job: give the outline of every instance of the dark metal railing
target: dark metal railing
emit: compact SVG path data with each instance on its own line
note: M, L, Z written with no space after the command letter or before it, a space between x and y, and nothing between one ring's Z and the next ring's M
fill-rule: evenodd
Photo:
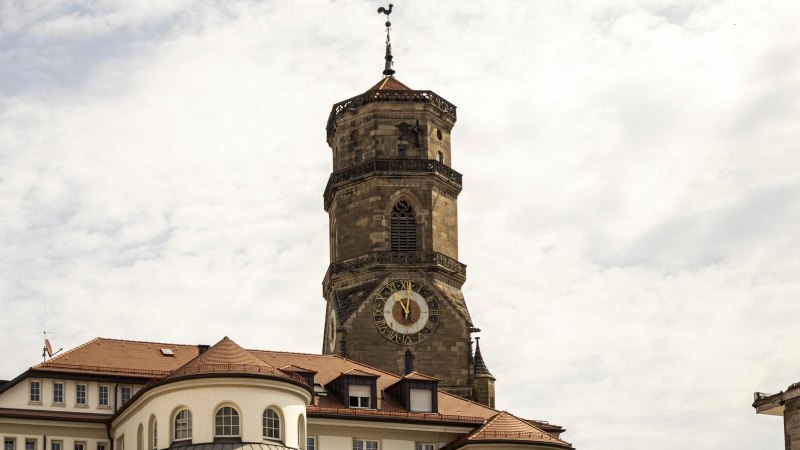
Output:
M387 90L385 91L369 91L333 105L327 124L327 142L331 145L335 127L334 122L336 117L349 110L356 109L369 103L378 102L401 103L427 103L432 105L445 114L456 120L456 106L431 91L399 90Z
M327 209L332 199L333 190L345 184L375 175L392 174L412 174L416 173L429 174L435 174L445 179L460 189L462 185L463 175L437 160L425 159L400 158L398 159L373 159L357 165L333 172L330 176L324 192L325 208Z

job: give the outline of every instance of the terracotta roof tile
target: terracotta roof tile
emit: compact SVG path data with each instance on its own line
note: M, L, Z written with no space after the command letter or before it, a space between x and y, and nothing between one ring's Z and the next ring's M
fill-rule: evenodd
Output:
M456 449L466 445L478 442L499 442L523 444L546 444L566 448L572 448L571 444L560 439L554 437L534 425L507 412L503 411L491 418L486 424L469 434L446 447L447 450Z
M196 346L154 343L97 338L45 363L38 365L34 369L41 370L66 371L62 366L69 360L70 371L85 374L114 375L123 374L149 378L152 382L194 373L214 373L247 370L275 370L268 373L295 379L300 377L287 366L295 366L315 373L315 382L325 385L345 373L362 373L368 376L375 376L379 395L376 414L384 413L404 413L403 408L388 396L382 398L381 392L402 379L398 376L339 356L243 349L227 337L201 355ZM439 415L452 416L479 417L485 420L497 415L497 411L480 404L440 391L438 395ZM351 414L353 410L343 405L332 396L316 398L318 408L340 409L342 414ZM160 348L170 348L175 353L174 357L162 356ZM408 375L416 377L424 375ZM279 369L286 367L286 371Z
M96 338L79 346L69 350L45 362L36 365L32 369L45 371L64 372L90 372L98 374L106 374L125 375L150 378L164 376L183 365L198 355L197 346L100 338ZM162 347L172 350L174 356L164 356L161 351Z
M281 370L293 372L304 373L315 374L318 372L317 371L303 367L291 364L290 364L280 367Z
M171 379L190 375L205 374L215 374L226 373L231 374L248 373L258 373L290 379L297 381L303 381L298 375L280 370L260 359L241 347L232 340L226 336L203 353L171 373L166 379Z
M392 76L387 76L389 77L385 77L367 91L377 91L400 90L413 90Z

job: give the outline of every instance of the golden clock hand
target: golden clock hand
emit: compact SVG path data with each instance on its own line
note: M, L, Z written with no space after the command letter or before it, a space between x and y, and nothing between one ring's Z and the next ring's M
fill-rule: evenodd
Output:
M395 300L399 303L405 314L406 316L408 311L408 310L407 306L403 304L402 298L400 294L399 293L395 293Z

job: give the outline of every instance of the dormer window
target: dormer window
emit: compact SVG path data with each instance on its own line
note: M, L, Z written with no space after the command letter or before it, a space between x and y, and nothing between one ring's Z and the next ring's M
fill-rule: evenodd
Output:
M409 410L419 412L433 412L432 403L432 392L430 388L410 388L409 391L410 402Z
M354 385L350 384L348 389L349 405L352 408L371 408L371 386L367 385Z
M351 369L344 372L325 386L327 391L344 405L351 408L368 409L372 409L377 408L377 383L376 381L379 376L356 369Z
M438 379L421 374L417 372L411 372L403 377L396 383L388 387L385 391L390 395L407 410L413 412L417 412L434 413L438 412Z

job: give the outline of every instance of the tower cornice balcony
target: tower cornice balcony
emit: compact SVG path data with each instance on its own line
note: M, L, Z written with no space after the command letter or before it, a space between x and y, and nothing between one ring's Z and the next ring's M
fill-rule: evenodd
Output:
M374 176L408 175L419 174L433 174L440 180L448 184L456 194L462 190L462 175L456 171L436 160L428 159L400 158L396 159L372 159L357 165L333 172L330 176L324 194L324 207L327 212L333 199L333 194L341 187L367 179Z
M383 103L419 103L430 104L443 114L451 118L453 122L456 120L456 106L438 95L432 91L402 90L371 90L364 93L338 103L334 104L328 118L327 127L327 141L330 146L333 142L333 137L336 127L336 118L349 111L355 111L360 107L370 103L380 102Z
M379 251L365 254L330 264L323 281L323 287L327 290L334 279L342 275L375 270L397 270L410 269L414 270L425 269L437 271L454 278L463 284L466 279L466 265L439 252L403 252Z

